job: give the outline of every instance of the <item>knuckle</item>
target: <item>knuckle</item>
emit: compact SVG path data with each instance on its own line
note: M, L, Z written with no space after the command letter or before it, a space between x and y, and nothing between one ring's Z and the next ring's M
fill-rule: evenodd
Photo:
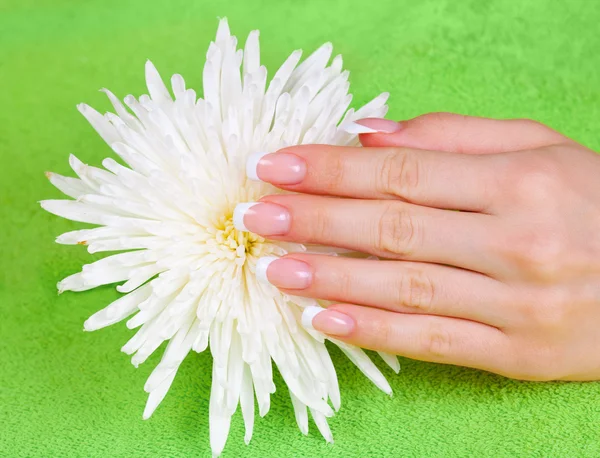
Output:
M432 112L420 116L415 119L417 125L429 126L423 130L430 136L433 135L435 143L440 143L440 139L444 139L444 143L459 152L464 152L460 140L461 133L468 129L471 119L469 116L447 112Z
M525 352L520 346L514 349L512 365L510 372L511 377L526 381L550 381L559 379L562 375L560 357L555 347L547 344L529 343Z
M326 190L330 191L340 189L345 178L345 166L343 156L340 154L329 154L323 156L325 163L322 168L324 175L322 181L325 185Z
M447 357L451 354L453 346L451 335L446 329L438 325L431 325L426 327L421 338L422 351L425 356L434 359L443 359Z
M373 339L374 341L380 343L375 346L382 348L393 346L396 339L394 339L393 332L390 322L386 320L377 320L371 322L371 327Z
M416 155L405 149L394 149L383 159L379 174L378 192L390 194L409 200L419 186L420 178L420 171L419 162Z
M538 130L551 131L551 129L547 127L547 126L540 122L532 119L526 118L518 118L513 121L518 123L525 128L529 130Z
M519 156L519 160L512 161L507 174L509 189L512 189L517 199L524 200L537 205L541 203L548 203L548 196L553 195L559 190L562 185L563 179L563 172L558 161L555 161L555 154L546 154L537 151Z
M557 234L546 230L540 229L537 230L521 233L517 242L512 245L513 255L516 259L517 264L521 270L527 272L535 278L543 281L554 279L560 272L560 268L564 258L564 251L563 242Z
M336 271L332 271L332 275L333 279L332 284L336 285L334 290L339 291L341 297L353 297L354 285L356 284L356 280L350 271L345 269L340 269Z
M379 250L385 253L392 253L401 257L410 257L417 245L421 230L414 217L407 211L394 204L388 204L383 211L379 221L376 245Z
M558 132L554 130L548 126L538 121L526 118L522 118L514 120L523 126L525 130L531 133L537 133L541 137L546 139L549 141L560 141L566 138Z
M329 212L327 212L325 208L318 206L314 207L311 217L310 225L306 225L305 229L308 233L308 241L328 241L331 230L330 225L330 217Z
M436 128L443 128L446 126L458 125L461 123L455 121L459 120L463 120L468 118L467 116L448 112L431 112L422 115L417 118L416 119L420 122L431 124L436 126Z
M400 283L397 292L399 305L411 307L423 311L430 311L436 294L434 284L429 276L421 271L415 270L400 278Z
M565 293L558 291L546 292L537 296L538 298L526 306L526 315L529 322L533 324L536 328L544 330L546 332L558 333L568 325L570 318L570 312L569 301Z

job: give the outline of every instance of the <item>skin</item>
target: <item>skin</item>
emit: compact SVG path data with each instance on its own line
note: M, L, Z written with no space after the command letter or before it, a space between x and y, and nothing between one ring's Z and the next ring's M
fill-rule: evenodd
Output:
M345 258L314 254L296 254L285 257L300 262L308 272L294 289L280 286L287 281L270 266L266 273L269 281L290 294L329 300L336 303L313 318L314 328L350 344L426 361L472 367L523 380L600 380L600 156L546 126L530 120L493 120L437 112L401 122L398 132L362 134L360 138L363 148L306 145L287 148L274 154L292 154L305 164L304 178L296 184L283 184L266 165L257 167L259 178L298 194L267 196L260 201L282 206L290 216L289 225L280 235L262 234L279 240L335 246L379 256L381 260Z

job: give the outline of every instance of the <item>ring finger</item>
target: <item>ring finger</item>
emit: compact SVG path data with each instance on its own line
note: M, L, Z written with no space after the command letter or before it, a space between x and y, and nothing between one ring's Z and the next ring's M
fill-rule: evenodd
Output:
M318 255L294 254L280 258L268 257L259 259L256 269L257 278L268 282L288 294L376 307L402 313L437 315L460 318L481 322L496 327L504 327L510 319L510 311L506 310L506 304L510 303L509 290L503 283L480 274L450 267L425 263L394 261L379 261Z

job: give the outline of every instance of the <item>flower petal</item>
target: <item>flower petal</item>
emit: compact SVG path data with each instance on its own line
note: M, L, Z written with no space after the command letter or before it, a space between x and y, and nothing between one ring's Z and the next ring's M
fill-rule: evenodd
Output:
M296 421L300 430L303 435L307 435L309 427L308 426L308 415L307 406L304 404L290 391L290 395L292 403L294 410Z
M128 294L118 299L103 309L94 314L84 322L84 329L87 331L92 331L100 329L118 322L130 315L138 306L142 302L150 296L152 289L149 283Z
M240 394L240 404L244 421L245 429L245 434L244 439L247 446L252 438L254 422L254 413L255 409L254 404L254 398L252 376L248 365L244 364L241 389Z
M380 389L389 395L392 395L392 390L389 384L383 375L366 354L364 351L359 348L334 339L329 339L341 349L346 355L361 371L368 378Z
M400 369L400 364L396 355L391 354L383 352L377 352L378 354L382 359L395 373L399 373Z
M333 436L332 434L325 416L321 412L311 408L310 410L314 421L319 431L328 443L333 443Z

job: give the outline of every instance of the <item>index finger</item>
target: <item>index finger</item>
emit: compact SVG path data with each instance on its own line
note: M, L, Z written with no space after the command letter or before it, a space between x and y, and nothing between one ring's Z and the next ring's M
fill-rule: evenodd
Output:
M248 160L247 171L249 177L262 180L284 189L303 193L369 199L399 199L415 204L445 209L485 212L491 206L494 194L498 188L498 168L505 160L504 155L471 155L396 147L369 148L320 145L302 145L282 149L275 153L254 155Z
M536 121L525 119L493 119L468 116L451 113L429 113L409 120L398 123L385 119L369 118L358 121L359 126L367 127L371 132L360 135L361 144L372 147L401 146L422 149L428 149L466 154L492 154L538 148L558 143L571 142L567 137Z

